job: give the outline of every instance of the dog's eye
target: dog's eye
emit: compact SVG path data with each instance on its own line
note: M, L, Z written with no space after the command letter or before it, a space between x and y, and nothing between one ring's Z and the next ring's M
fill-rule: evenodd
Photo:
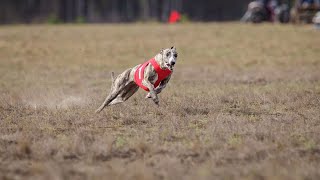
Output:
M170 56L170 52L169 51L166 55L168 58Z
M177 54L174 54L174 57L177 58Z

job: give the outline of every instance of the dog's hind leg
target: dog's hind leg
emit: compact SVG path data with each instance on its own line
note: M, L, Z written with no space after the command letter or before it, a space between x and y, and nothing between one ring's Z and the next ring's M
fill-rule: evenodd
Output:
M129 86L125 88L129 88L128 89L127 93L124 94L123 99L125 101L130 98L133 94L137 92L139 88L139 86L138 86L133 82L129 85L127 85Z
M98 113L103 110L106 106L109 106L112 101L117 98L118 95L122 96L123 93L124 95L127 91L126 87L127 87L129 79L130 73L132 69L128 69L115 78L114 79L114 75L113 71L111 74L112 82L110 93L102 104L95 112Z
M102 111L106 106L110 105L111 102L117 97L120 92L119 91L115 91L115 92L110 93L106 98L104 102L102 104L95 112L98 113Z
M95 112L98 113L102 111L105 107L119 95L120 91L118 91L114 85L115 85L115 81L114 72L111 72L111 76L112 82L110 93L106 98L105 100L102 104Z
M117 104L122 103L125 101L120 97L119 96L117 97L111 102L110 103L109 105L116 105Z
M125 101L130 98L133 94L137 92L139 88L134 82L132 82L130 83L124 87L118 95L109 105L113 105L121 103Z

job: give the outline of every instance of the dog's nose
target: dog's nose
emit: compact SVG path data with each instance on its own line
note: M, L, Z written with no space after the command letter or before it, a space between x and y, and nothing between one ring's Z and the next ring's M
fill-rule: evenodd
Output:
M172 67L174 64L175 66L175 62L171 62Z

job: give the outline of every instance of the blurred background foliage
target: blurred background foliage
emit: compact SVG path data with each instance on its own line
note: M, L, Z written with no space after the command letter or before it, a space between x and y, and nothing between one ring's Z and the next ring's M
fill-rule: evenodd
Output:
M245 11L250 0L199 0L195 1L189 0L0 0L0 24L23 23L64 23L82 23L87 22L91 23L110 22L125 22L148 21L157 21L166 22L171 11L176 10L181 13L184 21L220 21L239 20L241 16Z

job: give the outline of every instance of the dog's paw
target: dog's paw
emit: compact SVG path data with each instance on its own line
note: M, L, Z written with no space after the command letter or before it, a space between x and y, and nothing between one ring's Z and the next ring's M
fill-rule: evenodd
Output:
M154 103L158 106L159 106L159 102L158 98L154 99L153 98Z
M150 98L154 99L152 100L158 99L158 97L156 93L151 91L146 95L149 96L150 96Z
M151 96L150 93L148 93L145 98L147 99L152 97Z

